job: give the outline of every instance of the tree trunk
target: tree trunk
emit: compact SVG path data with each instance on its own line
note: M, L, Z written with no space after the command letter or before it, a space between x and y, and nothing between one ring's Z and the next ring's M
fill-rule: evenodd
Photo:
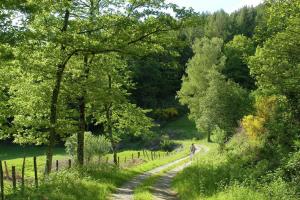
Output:
M82 95L79 99L79 131L77 135L77 157L79 165L83 165L84 163L84 134L86 125L85 118L85 97L83 96Z
M208 134L207 141L210 142L211 142L211 133L209 131Z
M56 130L57 114L57 106L60 89L63 75L65 67L67 63L68 62L61 61L61 63L57 65L56 76L55 84L52 93L50 109L50 120L49 137L49 141L46 156L46 174L50 173L52 168L53 148L55 145ZM68 26L69 16L70 14L68 9L66 9L64 17L64 22L63 27L61 31L64 32L66 31ZM65 52L65 47L62 43L61 48L61 55L64 56Z
M106 107L106 112L107 128L108 133L110 141L112 146L113 156L113 162L116 164L114 165L118 165L117 156L117 150L115 141L113 137L112 126L112 103L109 103ZM110 91L112 87L112 82L111 77L112 76L108 75L108 87Z
M108 107L107 105L106 111L107 125L107 129L110 141L112 146L113 156L113 161L116 165L118 164L117 159L117 153L116 144L113 137L112 126L111 120L112 114L111 109L111 105L109 105Z
M79 165L81 165L81 167L84 163L84 133L86 130L86 112L85 114L86 108L86 104L85 100L86 92L86 84L85 84L88 78L89 70L88 60L88 56L86 55L84 55L84 74L82 77L82 93L80 97L79 98L79 130L77 136L77 157Z
M113 161L115 165L118 165L117 155L117 151L115 142L112 142L113 156Z
M55 145L56 130L57 114L57 108L58 98L60 90L62 78L65 66L66 65L59 65L57 66L56 79L54 88L52 94L50 112L50 124L49 137L49 141L47 150L46 161L46 172L48 175L51 171L52 166L53 148Z

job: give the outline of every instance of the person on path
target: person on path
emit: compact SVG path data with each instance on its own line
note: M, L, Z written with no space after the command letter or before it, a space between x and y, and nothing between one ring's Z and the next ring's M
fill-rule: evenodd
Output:
M190 147L190 159L192 162L193 158L193 157L196 151L196 146L195 148L194 142Z

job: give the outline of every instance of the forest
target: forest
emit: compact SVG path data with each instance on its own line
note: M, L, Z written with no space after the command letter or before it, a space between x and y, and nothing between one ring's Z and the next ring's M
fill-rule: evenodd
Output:
M267 0L255 7L245 6L231 13L221 10L214 12L200 12L161 0L9 0L0 2L0 199L64 200L123 199L146 200L157 199L161 180L169 181L165 196L158 199L209 200L242 199L275 200L279 199L296 200L300 197L300 0ZM10 174L11 165L17 168L16 184ZM33 168L32 157L37 157L39 170L34 173ZM130 194L124 194L119 191L125 185L132 188ZM194 158L190 150L190 144L197 144ZM69 161L69 169L58 170L58 161L65 167ZM39 174L39 185L32 180ZM139 185L131 184L137 178ZM148 177L138 178L148 172Z

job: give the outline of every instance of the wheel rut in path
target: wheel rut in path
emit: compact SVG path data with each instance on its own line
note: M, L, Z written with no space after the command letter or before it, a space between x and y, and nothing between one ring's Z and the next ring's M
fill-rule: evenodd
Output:
M185 168L192 164L192 163L190 160L189 162L177 167L166 173L162 175L156 183L152 188L153 198L155 200L178 200L177 194L171 188L171 184L172 180L176 175L179 172ZM209 149L207 147L203 146L199 147L198 145L198 149L201 148L204 150L204 153L207 153Z
M110 199L113 200L133 200L133 197L134 189L139 185L146 179L151 176L162 171L187 159L189 159L189 156L186 156L186 157L176 160L172 162L153 169L147 172L141 174L135 177L131 180L116 190L115 194L112 195ZM169 172L165 175L163 175L163 181L158 180L158 185L160 182L164 182L166 183L165 188L168 188L168 192L169 190L172 177L173 177L177 174L173 172L175 169ZM208 148L202 145L199 145L196 152L197 154L200 150L200 148L206 149ZM158 190L155 193L155 188L157 188L158 187L154 187L154 192L155 196L160 196ZM183 168L175 168L179 171L176 172L178 172L185 167L180 166ZM172 197L172 192L171 191L167 193L171 195ZM187 165L185 166L188 166L188 162ZM171 174L174 173L174 175ZM170 178L167 177L170 176Z

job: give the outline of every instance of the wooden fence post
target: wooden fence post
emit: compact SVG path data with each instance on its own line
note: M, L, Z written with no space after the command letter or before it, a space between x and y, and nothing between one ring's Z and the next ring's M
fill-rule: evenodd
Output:
M153 161L153 152L151 150L151 158Z
M60 161L56 160L56 171L59 171L59 162Z
M132 161L134 158L134 154L132 152Z
M25 166L26 158L24 157L23 159L21 177L21 185L22 193L24 193L25 183Z
M140 158L140 152L138 152L138 158Z
M3 173L3 169L2 162L0 159L0 188L1 200L4 200L4 179L3 181L4 178Z
M72 162L70 158L68 161L68 167L71 168L72 164Z
M8 179L9 175L7 164L6 161L4 161L5 169L5 174Z
M36 157L32 158L34 159L34 171L35 183L35 187L38 188L38 181L37 166L37 162Z
M15 166L12 166L12 178L13 190L15 193L16 189L16 171Z

